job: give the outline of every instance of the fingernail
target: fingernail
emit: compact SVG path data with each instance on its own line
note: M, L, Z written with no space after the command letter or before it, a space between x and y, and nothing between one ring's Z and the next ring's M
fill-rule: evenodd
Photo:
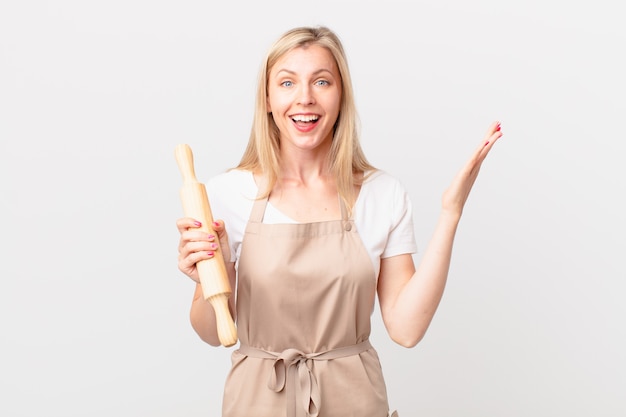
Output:
M213 251L209 251L208 250L207 255L212 256L214 255L214 252Z
M500 131L501 130L501 126L499 122L496 129L496 131Z
M215 238L215 235L211 234L209 234L208 237L209 240L211 240Z
M202 223L198 221L194 221L194 225L199 227L203 224Z
M211 248L213 249L217 249L218 247L219 246L215 243L213 243L212 245L211 243Z
M486 146L491 142L487 141L484 146Z
M213 224L214 226L219 227L220 225L220 223L216 221L214 221Z

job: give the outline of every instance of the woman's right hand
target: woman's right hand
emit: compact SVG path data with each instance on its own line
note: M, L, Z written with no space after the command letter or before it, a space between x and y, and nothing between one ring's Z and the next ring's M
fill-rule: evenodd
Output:
M179 270L196 282L200 282L196 265L197 262L219 256L223 256L225 262L230 262L230 248L227 235L223 221L217 221L210 225L215 232L215 235L201 230L202 224L193 218L185 217L177 220L176 223L180 236L178 248L178 266ZM218 254L219 250L223 253Z

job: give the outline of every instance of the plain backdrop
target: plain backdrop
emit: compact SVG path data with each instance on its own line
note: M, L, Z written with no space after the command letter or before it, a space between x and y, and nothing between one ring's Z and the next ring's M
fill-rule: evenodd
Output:
M626 416L625 236L625 62L626 30L619 2L505 1L254 1L140 0L1 0L0 5L0 413L1 417L220 416L222 389L233 348L213 348L200 341L187 320L194 284L176 269L178 236L174 220L183 214L178 194L182 181L173 156L176 143L188 143L194 151L197 177L204 180L236 164L248 139L258 67L268 47L284 31L298 25L327 25L339 34L348 53L362 128L362 144L372 163L400 178L409 190L415 209L415 231L420 250L426 246L436 221L442 192L482 139L489 124L499 119L504 135L485 162L459 227L447 289L431 327L419 346L409 350L394 344L385 333L378 310L374 311L372 342L380 353L392 407L404 417Z

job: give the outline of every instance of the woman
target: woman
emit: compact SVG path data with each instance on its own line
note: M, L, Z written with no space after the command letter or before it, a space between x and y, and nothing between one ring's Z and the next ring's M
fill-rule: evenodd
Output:
M411 255L416 251L410 201L399 181L369 164L359 144L354 97L346 57L338 37L327 28L297 28L287 32L271 47L260 73L253 126L247 149L237 167L210 180L207 185L213 213L222 220L213 225L218 237L199 232L197 219L183 218L176 221L180 234L178 268L197 283L191 310L191 322L198 335L210 345L219 345L213 309L203 298L195 265L200 260L222 255L226 261L232 288L238 288L230 306L237 323L240 347L232 353L232 367L224 390L223 415L227 417L259 416L382 417L389 415L386 388L376 351L369 342L370 318L377 293L385 327L393 341L407 347L415 346L425 334L441 298L448 272L455 233L463 208L484 158L501 135L499 122L491 125L479 148L443 195L441 213L432 238L416 271ZM218 238L223 252L216 253Z

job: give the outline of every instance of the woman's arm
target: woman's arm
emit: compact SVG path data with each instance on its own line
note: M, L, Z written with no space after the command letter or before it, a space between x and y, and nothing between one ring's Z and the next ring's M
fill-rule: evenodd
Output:
M390 337L399 344L406 347L413 347L422 339L432 320L442 297L448 275L454 239L464 206L484 160L496 141L502 136L499 123L495 122L490 127L485 138L468 162L459 172L448 189L444 193L442 200L442 209L435 230L416 271L411 254L406 254L382 259L378 283L378 294L382 317Z

